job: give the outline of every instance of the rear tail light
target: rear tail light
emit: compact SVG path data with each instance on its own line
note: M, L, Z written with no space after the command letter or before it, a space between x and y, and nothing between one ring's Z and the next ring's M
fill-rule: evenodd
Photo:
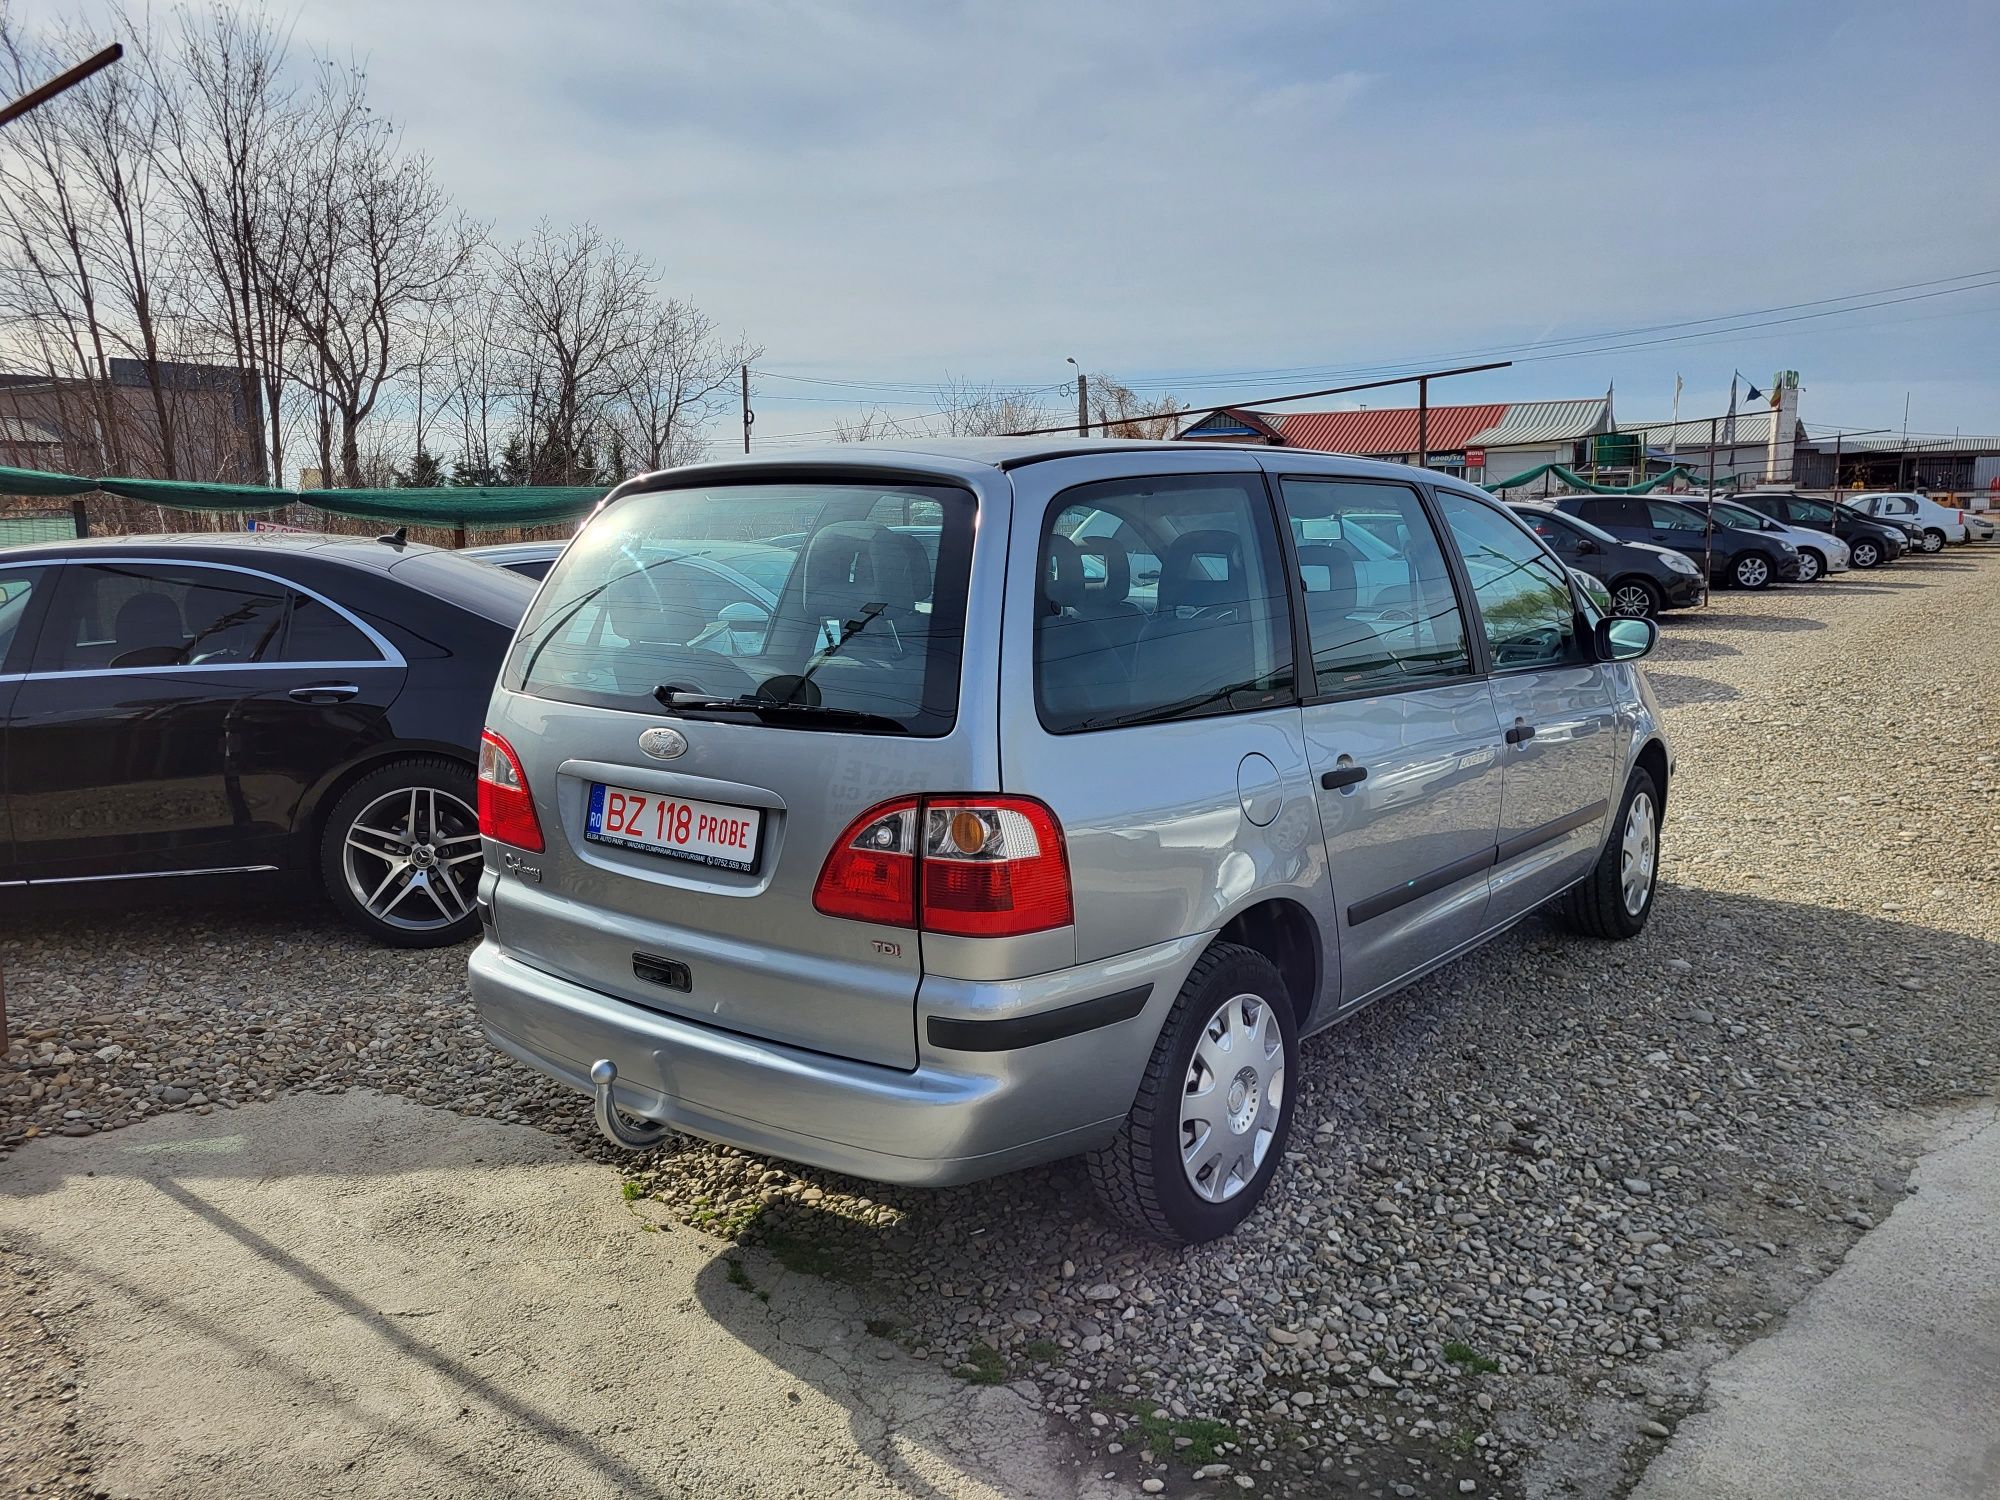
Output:
M1021 935L1068 925L1073 921L1072 894L1063 833L1052 811L1036 800L1013 796L969 795L895 799L872 808L847 827L822 869L814 894L815 908L828 915L961 936L997 937Z
M505 739L489 730L482 732L477 782L479 831L490 839L532 852L542 852L545 844L529 787L518 757Z

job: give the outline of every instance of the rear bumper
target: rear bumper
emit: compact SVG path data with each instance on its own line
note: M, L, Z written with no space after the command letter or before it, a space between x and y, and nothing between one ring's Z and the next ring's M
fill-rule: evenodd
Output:
M621 1111L738 1148L884 1182L935 1186L970 1181L1089 1149L1109 1139L1127 1112L1164 1016L1207 939L1197 936L1029 980L978 982L925 977L913 1021L969 1022L975 1036L947 1024L942 1033L974 1042L970 1051L935 1045L920 1032L921 1065L909 1071L856 1062L715 1029L618 1000L520 962L487 938L469 959L470 985L488 1037L505 1053L570 1086L588 1093L590 1065L604 1057L617 1064L616 1102ZM1059 1028L1045 1023L1073 1006L1095 1025L1051 1039L1008 1045ZM1141 1008L1085 1009L1093 1000L1145 990Z

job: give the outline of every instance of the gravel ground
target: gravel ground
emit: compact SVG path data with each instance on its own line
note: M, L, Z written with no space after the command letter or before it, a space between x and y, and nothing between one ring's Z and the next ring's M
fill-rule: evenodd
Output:
M2000 1073L2000 899L1991 862L2000 815L2000 658L1967 645L2000 635L2000 548L1963 550L1817 586L1721 596L1712 611L1669 620L1652 671L1680 760L1663 845L1665 883L1647 934L1626 946L1588 943L1538 919L1308 1045L1291 1149L1267 1205L1229 1242L1178 1252L1132 1243L1096 1218L1081 1172L1066 1164L948 1193L880 1189L695 1143L629 1161L639 1185L685 1218L764 1257L849 1284L875 1312L878 1334L978 1381L1017 1381L1134 1486L1302 1494L1616 1495L1700 1392L1703 1369L1797 1300L1904 1191L1909 1113L1989 1090ZM485 1049L463 994L462 953L390 954L362 946L324 918L277 908L15 918L0 930L16 1043L0 1073L0 1155L43 1133L86 1134L170 1110L214 1111L288 1091L366 1086L558 1131L600 1156L580 1102ZM15 1416L0 1481L19 1493L86 1493L87 1447L56 1415L71 1369L34 1304L34 1267L0 1254L0 1367Z

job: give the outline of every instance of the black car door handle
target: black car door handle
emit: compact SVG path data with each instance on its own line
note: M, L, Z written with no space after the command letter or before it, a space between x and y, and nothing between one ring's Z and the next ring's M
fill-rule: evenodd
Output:
M1505 742L1510 745L1518 745L1534 738L1536 733L1536 727L1518 722L1505 731Z
M1365 766L1351 765L1321 773L1320 784L1324 790L1335 790L1357 784L1366 779L1368 773Z
M355 697L359 691L358 686L350 683L322 683L300 686L290 690L288 696L294 700L305 703L339 703Z

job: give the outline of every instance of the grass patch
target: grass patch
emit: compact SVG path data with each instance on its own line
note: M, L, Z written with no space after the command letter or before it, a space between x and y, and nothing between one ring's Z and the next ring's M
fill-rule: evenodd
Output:
M1175 1419L1153 1415L1159 1408L1156 1404L1134 1400L1125 1404L1124 1410L1132 1418L1133 1426L1124 1439L1129 1447L1136 1444L1150 1449L1156 1456L1182 1460L1196 1467L1217 1461L1225 1445L1240 1445L1240 1434L1227 1424L1203 1418ZM1176 1447L1175 1439L1188 1439L1186 1447Z
M1027 1341L1022 1347L1023 1354L1031 1360L1043 1363L1058 1363L1062 1361L1064 1352L1061 1346L1054 1341L1044 1338L1035 1338Z
M761 1301L769 1303L769 1291L757 1287L740 1259L732 1257L725 1260L726 1274L731 1285L754 1295Z
M985 1343L978 1343L968 1348L966 1362L956 1368L953 1373L972 1384L989 1386L1001 1384L1007 1378L1008 1368L1000 1353Z
M710 1205L703 1199L695 1199L687 1220L692 1226L725 1239L742 1240L766 1207L761 1201L745 1198L717 1207Z
M1449 1442L1449 1450L1453 1456L1462 1460L1472 1458L1478 1451L1476 1434L1468 1428L1460 1427L1452 1436Z
M645 1196L645 1190L638 1181L627 1179L621 1183L621 1195L625 1202L633 1202Z
M1473 1373L1496 1373L1501 1368L1496 1361L1480 1354L1470 1346L1460 1342L1453 1342L1443 1345L1443 1356L1449 1362Z

